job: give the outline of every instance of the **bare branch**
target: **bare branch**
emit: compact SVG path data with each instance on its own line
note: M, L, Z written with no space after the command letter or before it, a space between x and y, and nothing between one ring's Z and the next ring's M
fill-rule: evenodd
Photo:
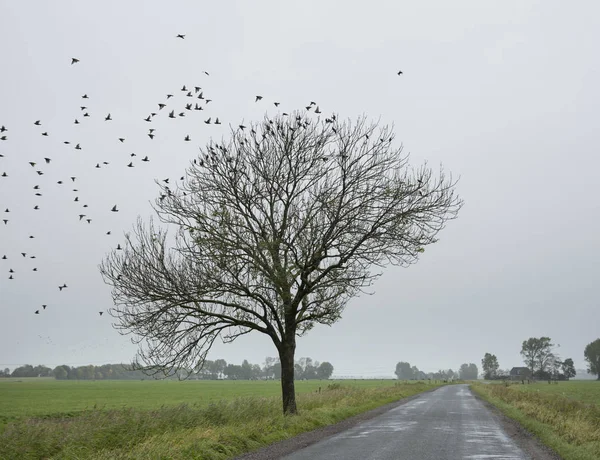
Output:
M456 183L441 170L436 177L426 165L412 169L400 146L394 148L392 128L368 123L364 116L355 122L340 122L336 116L315 120L300 112L288 117L282 115L253 124L246 130L233 130L227 143L210 142L188 169L185 182L171 189L163 183L154 207L163 226L176 228L170 240L165 230L139 220L132 236L128 235L125 249L108 255L100 267L104 280L113 287L114 307L111 311L120 329L144 340L137 362L138 367L167 374L180 368L193 369L201 367L216 337L228 342L255 330L268 335L279 349L317 324L332 324L339 319L349 299L366 290L388 264L404 266L415 263L426 245L432 244L447 221L455 218L463 203L455 193Z

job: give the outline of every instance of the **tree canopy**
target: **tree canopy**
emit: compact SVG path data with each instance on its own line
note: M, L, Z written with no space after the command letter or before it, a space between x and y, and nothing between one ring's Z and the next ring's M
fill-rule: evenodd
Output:
M544 337L536 338L532 337L522 343L521 354L527 367L531 370L532 375L536 375L536 373L544 373L550 362L554 357L552 352L554 345L549 337Z
M131 333L141 342L135 365L147 372L168 375L180 368L200 369L216 338L229 342L252 331L269 335L278 351L281 365L284 413L295 413L294 366L296 339L318 324L333 325L340 317L349 299L366 290L388 264L404 266L417 262L426 245L437 242L436 236L448 220L455 218L463 202L455 194L455 183L441 170L437 177L429 167L411 168L401 146L394 146L392 128L368 123L364 117L355 122L340 122L337 116L313 120L305 111L286 116L282 114L232 131L230 140L219 143L210 142L188 168L185 180L173 189L160 182L161 194L154 206L161 223L175 228L174 238L167 238L169 229L139 220L122 251L114 251L101 264L101 274L112 287L116 325L123 333Z
M600 338L588 344L585 348L584 353L584 357L588 365L588 373L598 376L598 380L600 380Z
M482 367L484 374L484 379L489 380L494 379L498 377L499 364L496 355L491 354L486 352L482 361Z

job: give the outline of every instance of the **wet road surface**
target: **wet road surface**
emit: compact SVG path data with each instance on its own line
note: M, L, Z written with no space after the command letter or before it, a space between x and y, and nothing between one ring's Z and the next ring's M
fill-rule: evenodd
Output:
M289 460L327 459L346 460L380 460L403 459L417 460L500 459L530 459L503 430L499 420L484 404L473 396L467 385L449 385L424 394L419 397L384 414L282 458Z

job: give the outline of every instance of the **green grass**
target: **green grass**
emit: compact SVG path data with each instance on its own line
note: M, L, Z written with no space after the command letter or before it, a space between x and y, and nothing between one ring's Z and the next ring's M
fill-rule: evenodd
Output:
M161 380L128 381L124 380L80 381L29 378L13 379L0 379L0 423L20 417L45 416L52 414L71 414L95 408L112 409L128 408L147 409L184 404L205 404L217 400L227 400L238 397L249 396L269 397L281 395L280 381L181 381ZM311 380L296 382L296 393L313 392L333 382L329 381ZM364 387L394 386L395 380L352 380L345 383Z
M600 382L590 381L575 381L573 382L561 382L557 385L550 385L546 383L538 383L530 385L513 384L508 386L500 385L472 384L472 389L485 399L499 408L503 413L519 422L523 426L538 437L542 442L553 449L565 460L597 460L600 456Z
M186 382L164 381L27 381L21 378L22 382L1 382L0 387L0 412L9 414L0 434L0 459L53 458L67 459L84 458L175 458L226 459L289 437L327 425L376 407L433 388L437 385L421 383L399 384L391 380L375 381L341 381L339 389L329 389L330 381L309 381L297 382L299 417L284 417L281 412L280 385L275 381L190 381ZM320 385L323 392L317 392Z
M561 396L577 400L589 404L593 404L600 407L600 382L594 381L571 381L567 382L560 382L557 384L549 384L546 382L542 382L526 385L514 385L514 388L527 392L537 392Z

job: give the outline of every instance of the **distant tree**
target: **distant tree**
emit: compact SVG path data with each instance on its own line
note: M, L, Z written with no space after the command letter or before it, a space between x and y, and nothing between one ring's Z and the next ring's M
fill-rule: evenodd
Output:
M573 360L571 358L567 358L562 362L561 367L562 372L564 376L567 380L576 376L576 371L575 369Z
M263 376L263 374L261 366L258 364L253 364L252 366L252 370L251 379L256 380L261 379Z
M265 361L263 368L263 374L267 379L271 379L276 378L275 375L275 366L279 361L280 360L276 357L267 357L266 356Z
M243 360L242 364L241 365L241 372L239 376L239 378L244 380L248 380L252 379L252 373L253 375L252 366L247 360Z
M564 376L561 374L562 366L562 362L559 355L553 353L547 361L546 370L545 372L546 376L545 378L551 378L555 380L563 380ZM537 371L541 373L543 372Z
M524 362L533 375L539 375L546 372L546 368L549 362L554 357L552 352L554 345L549 337L536 338L532 337L522 343L521 354L524 360Z
M418 367L413 365L411 368L411 374L412 374L411 378L414 379L419 379L419 375L420 371L419 371Z
M64 380L68 378L68 369L65 369L66 366L62 365L56 367L53 372L55 378L59 380Z
M588 364L588 368L587 372L593 375L597 375L597 380L600 380L600 338L592 342L587 345L584 351L584 357Z
M476 380L478 376L478 370L477 366L473 363L468 364L464 363L465 364L462 364L459 370L459 378L463 380Z
M17 377L21 378L26 377L34 377L38 376L34 373L34 369L32 365L26 364L27 365L20 366L14 369L11 375L13 377Z
M489 380L495 379L498 375L499 365L497 358L495 355L489 353L485 353L484 357L482 360L482 367L484 374L484 379Z
M217 379L223 378L225 367L226 369L227 363L224 359L218 359L214 361L214 369L217 375Z
M497 378L500 379L508 379L510 376L510 369L498 369L497 374Z
M317 378L322 379L329 379L333 373L334 368L332 364L328 362L322 362L317 369L316 373Z
M235 380L240 379L241 371L241 367L240 365L228 364L224 371L224 375L228 378L226 379Z
M304 378L304 370L300 363L296 362L294 365L294 374L296 379L303 380Z
M282 371L281 370L281 364L278 360L274 365L273 363L273 375L274 379L280 380Z
M413 375L413 372L410 363L406 362L398 362L396 366L395 373L395 374L399 380L404 380L411 379Z

